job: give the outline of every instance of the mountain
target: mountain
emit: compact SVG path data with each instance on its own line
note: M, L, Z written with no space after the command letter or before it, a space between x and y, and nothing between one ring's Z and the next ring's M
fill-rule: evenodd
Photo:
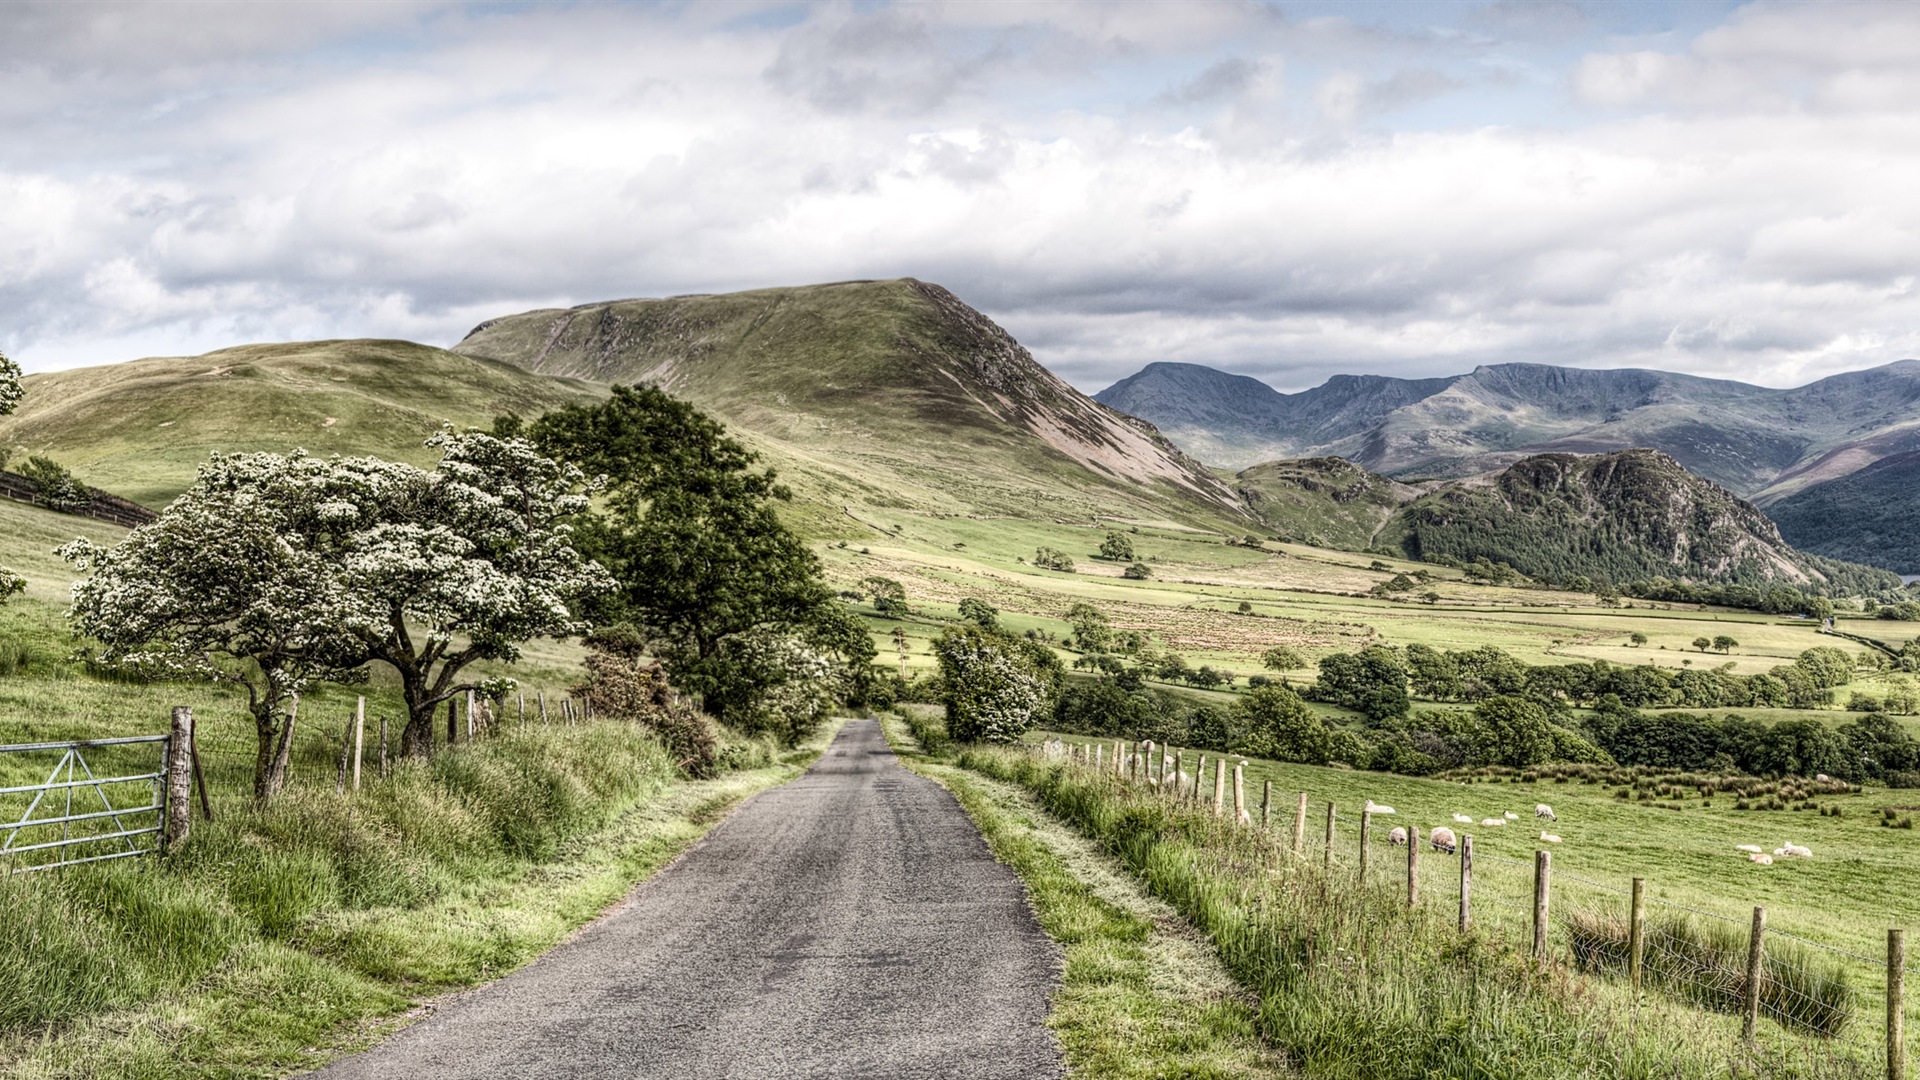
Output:
M1185 364L1155 363L1095 395L1097 401L1152 422L1178 444L1216 465L1241 466L1276 457L1340 456L1389 476L1465 476L1485 472L1540 452L1600 453L1638 447L1661 449L1692 471L1762 504L1862 467L1891 453L1920 448L1920 361L1904 360L1871 370L1833 376L1802 387L1783 390L1651 370L1588 370L1533 364L1484 365L1464 375L1415 380L1370 376L1337 376L1311 390L1285 395L1258 381Z
M1785 538L1797 547L1826 556L1882 567L1906 574L1920 573L1920 468L1920 449L1890 455L1854 471L1786 496L1767 508Z
M1212 472L1179 451L1151 425L1098 405L1045 369L1003 329L938 285L902 279L609 302L528 312L484 322L454 348L462 355L511 363L527 371L606 383L651 383L714 414L774 462L804 501L835 510L862 504L942 513L1036 518L1114 516L1220 524L1241 521L1239 496Z
M1357 552L1373 546L1375 536L1400 506L1416 497L1421 490L1377 475L1343 459L1329 457L1268 462L1240 471L1233 482L1251 515L1282 540Z
M1376 543L1430 561L1444 557L1501 561L1536 579L1562 581L1581 576L1619 583L1665 577L1701 582L1804 585L1842 583L1897 587L1896 576L1831 562L1794 550L1766 514L1716 483L1690 473L1671 456L1652 450L1630 450L1589 456L1555 452L1528 457L1499 472L1440 485L1403 505L1377 534Z
M185 488L211 452L306 449L316 453L368 454L426 465L438 457L421 443L444 423L480 427L507 410L528 414L604 396L604 390L575 380L532 375L510 365L402 341L352 340L238 346L194 357L158 358L27 376L24 400L16 413L0 418L0 444L11 448L16 462L31 454L49 456L86 483L159 509Z

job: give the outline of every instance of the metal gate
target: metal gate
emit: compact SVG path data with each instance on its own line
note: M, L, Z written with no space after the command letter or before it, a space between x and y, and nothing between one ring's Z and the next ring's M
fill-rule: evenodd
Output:
M6 834L0 845L0 863L12 874L154 853L159 849L169 735L159 735L82 741L0 745L0 756L61 753L42 783L0 788L0 831ZM157 749L153 771L98 777L86 760L85 752L150 743ZM8 821L13 804L27 803L17 820Z

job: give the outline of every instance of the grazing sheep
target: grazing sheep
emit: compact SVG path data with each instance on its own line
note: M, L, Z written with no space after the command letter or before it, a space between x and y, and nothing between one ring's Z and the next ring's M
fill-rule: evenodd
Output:
M1519 816L1517 813L1509 811L1504 813L1504 818L1508 820L1518 820Z
M1433 849L1448 854L1454 854L1457 846L1456 836L1453 830L1444 826L1432 828L1428 839Z
M1375 815L1391 815L1395 813L1393 806L1376 804L1370 799L1366 801L1364 809L1368 813Z
M1452 818L1456 823L1473 824L1475 820L1469 815L1458 813L1453 813Z
M1831 777L1826 774L1822 773L1816 775L1815 781L1825 783L1831 781Z
M1736 850L1750 854L1759 854L1763 853L1763 849L1758 845L1752 844L1737 845Z
M1042 755L1048 759L1067 757L1067 747L1061 739L1053 738L1045 741L1042 745Z
M1551 807L1546 804L1537 804L1535 808L1536 817L1550 821L1558 821Z
M1505 818L1486 818L1481 821L1481 825L1487 827L1503 827L1506 823Z
M1787 841L1781 850L1775 853L1792 857L1809 858L1813 855L1810 849Z
M1558 844L1562 842L1562 837L1543 831L1540 834L1540 839L1544 842Z
M1772 865L1774 860L1772 855L1761 853L1753 853L1748 856L1750 862L1760 865Z
M1389 843L1395 846L1401 846L1406 844L1408 839L1407 830L1403 827L1395 827L1389 832L1388 837Z

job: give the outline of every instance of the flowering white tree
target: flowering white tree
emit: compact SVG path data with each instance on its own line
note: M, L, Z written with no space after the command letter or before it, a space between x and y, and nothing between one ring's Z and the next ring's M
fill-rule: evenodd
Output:
M15 362L0 353L0 416L8 415L15 411L23 396L23 390L21 382L22 374L21 370Z
M285 771L278 703L310 681L363 678L356 668L378 659L397 670L409 712L402 752L420 754L431 748L433 713L440 703L483 685L460 676L476 660L516 660L520 643L538 636L568 636L586 628L574 613L581 597L613 586L607 573L573 549L566 519L587 509L586 483L577 469L548 460L525 441L447 431L428 440L444 454L433 471L374 458L318 459L300 453L217 456L162 517L110 551L77 540L61 551L94 575L74 586L75 628L102 641L105 659L182 675L233 680L247 686L261 741L256 791L269 798Z
M330 463L298 455L236 454L216 457L200 470L196 482L156 519L110 550L79 539L59 551L91 576L74 584L69 618L77 632L100 642L100 660L155 676L229 682L245 687L257 734L255 797L264 803L283 786L293 729L280 705L313 680L349 681L358 677L364 650L345 625L349 602L323 555L299 538L316 509L311 493L324 488Z

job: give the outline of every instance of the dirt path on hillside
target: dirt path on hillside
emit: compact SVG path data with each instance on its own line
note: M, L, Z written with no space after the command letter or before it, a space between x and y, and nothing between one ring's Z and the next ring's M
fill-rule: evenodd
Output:
M898 765L874 721L853 721L804 776L749 801L702 842L578 936L512 976L444 1000L432 1015L377 1047L309 1075L320 1080L433 1080L501 1076L599 1078L1052 1077L1064 1074L1057 1045L1043 1025L1060 955L1035 922L1017 877L993 859L970 819L946 791Z

